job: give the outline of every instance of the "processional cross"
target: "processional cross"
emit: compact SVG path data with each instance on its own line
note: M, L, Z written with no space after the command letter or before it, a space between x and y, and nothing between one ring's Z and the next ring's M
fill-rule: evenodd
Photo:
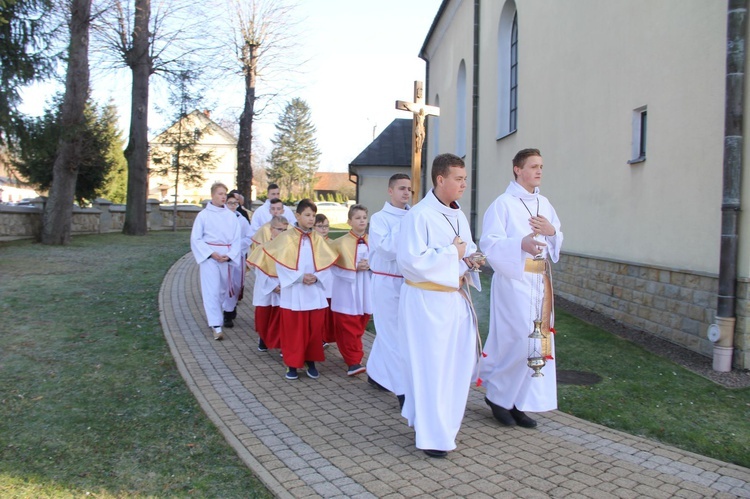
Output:
M396 100L396 109L401 110L409 111L413 114L412 135L412 149L411 172L412 194L412 205L416 204L420 199L421 187L421 169L422 147L424 143L425 135L425 121L427 116L439 116L439 108L434 106L424 105L423 85L421 81L414 81L414 102Z

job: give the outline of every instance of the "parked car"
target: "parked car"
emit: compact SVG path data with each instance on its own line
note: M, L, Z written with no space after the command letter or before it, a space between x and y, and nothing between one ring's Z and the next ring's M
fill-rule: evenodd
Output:
M348 212L348 207L339 203L327 201L316 202L318 210L317 212L326 215L331 225L338 224L344 224L347 222Z

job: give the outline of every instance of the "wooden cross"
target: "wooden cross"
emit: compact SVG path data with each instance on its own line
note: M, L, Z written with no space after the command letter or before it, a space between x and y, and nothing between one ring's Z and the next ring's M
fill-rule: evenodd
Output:
M439 116L439 108L434 106L424 105L423 86L422 81L414 81L414 102L396 100L396 109L401 110L409 111L413 114L412 137L412 151L411 172L412 194L412 205L416 204L420 199L421 187L421 166L422 162L421 155L425 137L425 121L427 116Z

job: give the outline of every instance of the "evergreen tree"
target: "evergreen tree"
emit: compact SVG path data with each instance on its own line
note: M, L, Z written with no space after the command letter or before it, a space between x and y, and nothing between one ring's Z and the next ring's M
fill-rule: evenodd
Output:
M319 165L320 152L317 146L315 137L316 129L312 123L310 109L304 100L295 97L286 107L276 126L277 133L272 141L274 148L269 159L270 166L267 170L269 181L277 183L285 190L288 198L297 193L303 196L312 196L312 184Z
M8 139L14 136L21 117L17 110L20 100L18 89L49 74L55 62L46 51L47 45L51 40L53 33L46 30L53 4L52 0L0 0L0 144L6 143Z
M85 121L81 129L79 137L81 152L75 189L75 199L81 204L94 199L105 187L105 182L109 173L124 162L122 147L123 140L117 125L118 118L115 107L111 104L100 109L89 99L84 112ZM26 118L19 137L18 152L14 162L15 169L31 183L43 190L49 190L53 181L53 169L59 142L64 131L61 120L61 97L57 96L52 107L46 110L43 116L36 118Z

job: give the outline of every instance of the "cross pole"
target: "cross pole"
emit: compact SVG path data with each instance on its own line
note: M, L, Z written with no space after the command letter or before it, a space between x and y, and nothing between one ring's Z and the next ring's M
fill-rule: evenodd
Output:
M434 106L429 106L424 104L423 85L421 81L414 81L414 102L396 100L396 109L408 111L413 114L412 137L411 184L412 182L412 206L420 200L421 186L422 147L424 143L425 135L425 121L427 116L439 116L439 108Z

